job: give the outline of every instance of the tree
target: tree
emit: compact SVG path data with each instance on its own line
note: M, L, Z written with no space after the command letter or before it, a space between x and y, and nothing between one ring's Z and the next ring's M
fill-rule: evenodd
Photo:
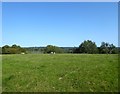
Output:
M20 48L22 47L15 45L17 44L15 44L10 47L15 48Z
M2 48L0 46L0 54L2 54Z
M11 47L7 45L6 45L2 47L2 53L5 54L9 54L10 53L8 49Z
M108 49L109 43L102 42L100 47L100 51L99 52L103 54L108 54L109 52L109 47Z
M98 52L97 47L94 41L93 43L91 40L87 40L87 41L82 42L80 46L79 47L79 51L80 53L84 53L93 54Z
M106 54L117 54L118 52L118 48L117 48L112 44L107 43L103 42L102 41L100 48L99 49L99 53Z
M113 44L109 44L109 53L112 54L112 53L116 53L116 49L117 50L115 46Z
M63 49L59 47L51 45L47 45L45 49L44 48L45 53L49 53L54 52L59 53L63 53Z
M23 47L22 49L21 47L14 44L14 45L11 46L11 47L7 45L3 46L2 49L2 54L19 54L23 52L26 53L26 51Z
M73 53L80 53L80 51L78 47L74 47L73 49Z

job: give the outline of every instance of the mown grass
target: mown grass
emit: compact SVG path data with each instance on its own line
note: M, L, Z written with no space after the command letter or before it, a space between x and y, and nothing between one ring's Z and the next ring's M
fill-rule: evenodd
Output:
M102 55L96 54L57 54L53 55L43 54L26 54L24 55L3 55L2 59L3 61L2 66L3 64L2 86L3 92L105 92L117 92L118 90L118 55L106 55L100 54Z

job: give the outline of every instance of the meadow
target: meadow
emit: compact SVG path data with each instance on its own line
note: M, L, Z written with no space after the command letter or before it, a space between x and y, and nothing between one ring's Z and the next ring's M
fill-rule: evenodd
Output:
M118 90L118 55L116 54L56 54L52 55L48 54L28 54L20 55L22 54L17 54L15 55L3 55L2 58L2 88L3 92L117 92Z

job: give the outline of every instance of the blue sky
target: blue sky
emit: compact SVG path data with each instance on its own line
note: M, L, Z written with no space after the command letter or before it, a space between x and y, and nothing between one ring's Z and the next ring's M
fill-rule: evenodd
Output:
M85 40L91 40L95 42L99 47L102 41L112 43L116 46L118 46L118 9L117 2L111 3L94 3L90 2L84 3L81 2L77 3L72 3L66 2L56 3L50 2L52 3L41 3L43 2L35 3L31 2L31 3L28 2L24 3L21 2L17 3L3 3L2 6L2 45L8 44L9 45L16 44L24 47L35 46L45 46L49 44L55 45L58 46L63 46L63 47L67 46L75 47L73 46L78 46Z

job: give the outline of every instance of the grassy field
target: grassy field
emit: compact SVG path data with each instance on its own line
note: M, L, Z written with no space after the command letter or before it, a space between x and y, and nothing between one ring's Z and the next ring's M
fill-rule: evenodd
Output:
M2 56L0 54L0 93L2 93Z
M2 66L3 73L2 78L3 92L102 92L106 91L111 92L117 92L118 90L118 55L106 55L92 54L94 55L88 54L57 54L53 55L43 54L27 54L23 55L3 55L3 59Z

